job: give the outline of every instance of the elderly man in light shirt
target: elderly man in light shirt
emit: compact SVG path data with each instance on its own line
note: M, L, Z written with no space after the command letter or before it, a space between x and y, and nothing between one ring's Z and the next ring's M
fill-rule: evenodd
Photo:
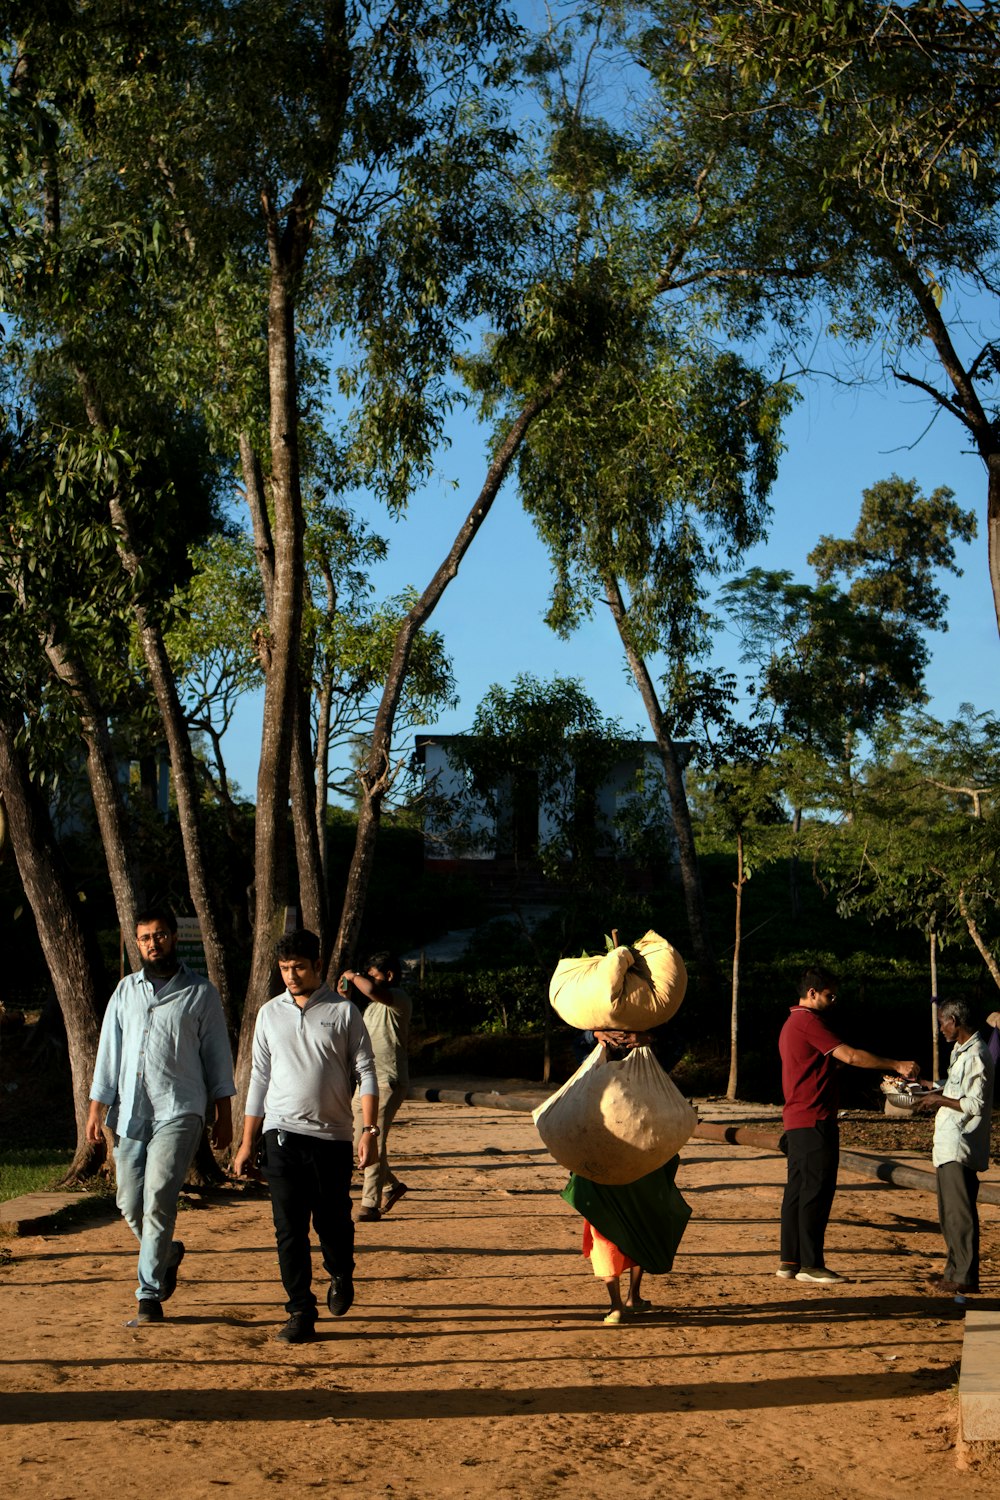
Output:
M963 999L944 1002L939 1009L939 1029L944 1040L953 1045L948 1073L942 1093L920 1099L915 1107L925 1112L937 1110L931 1160L936 1170L940 1223L948 1254L944 1272L933 1278L949 1295L979 1292L979 1223L977 1205L979 1186L978 1173L988 1169L995 1066L988 1047L976 1030L969 1005Z

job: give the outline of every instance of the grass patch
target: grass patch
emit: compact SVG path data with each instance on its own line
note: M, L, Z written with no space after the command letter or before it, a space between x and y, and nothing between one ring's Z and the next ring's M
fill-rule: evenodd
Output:
M50 1189L64 1173L74 1155L71 1150L48 1147L30 1147L0 1151L0 1201L4 1201L30 1193Z

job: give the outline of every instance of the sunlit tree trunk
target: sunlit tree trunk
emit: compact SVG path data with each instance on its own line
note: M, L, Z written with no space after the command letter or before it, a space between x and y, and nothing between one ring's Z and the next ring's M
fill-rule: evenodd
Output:
M16 725L8 713L0 709L0 796L4 802L11 843L24 891L35 917L38 934L65 1026L70 1066L76 1135L75 1152L64 1181L70 1183L91 1174L104 1160L105 1146L87 1143L85 1127L100 1030L99 1015L103 1000L104 978L97 950L79 915L78 897L57 847L46 802L30 780L24 758L15 745Z
M268 239L271 264L268 322L268 376L270 399L270 484L273 518L267 543L271 557L267 639L259 644L265 687L255 826L254 939L248 988L243 1011L236 1066L237 1114L241 1113L249 1081L253 1032L259 1007L273 994L274 945L284 928L288 889L288 811L296 719L299 708L299 666L304 580L304 521L300 483L294 287L309 243L311 224L291 214L283 232L273 209L268 208Z

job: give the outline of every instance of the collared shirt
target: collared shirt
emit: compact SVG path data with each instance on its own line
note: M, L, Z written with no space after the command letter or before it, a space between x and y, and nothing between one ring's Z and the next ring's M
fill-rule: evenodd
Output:
M960 1100L961 1110L941 1107L936 1113L932 1155L934 1167L956 1162L976 1172L987 1170L989 1166L991 1121L994 1077L994 1066L986 1043L975 1033L964 1043L954 1043L943 1097Z
M116 1134L142 1141L151 1139L153 1124L189 1114L205 1117L209 1103L235 1094L232 1058L225 1018L218 992L210 982L181 962L177 973L157 989L141 970L125 977L115 989L104 1016L90 1097L110 1106L106 1124Z
M293 1133L349 1141L353 1138L352 1094L355 1074L360 1077L360 1094L378 1096L377 1076L369 1037L356 1004L333 993L324 983L300 1007L288 990L262 1005L255 1024L251 1073L245 1112L250 1117L263 1117L263 1130L286 1130Z
M822 1120L836 1119L839 1095L836 1060L830 1055L842 1043L812 1007L798 1005L792 1008L779 1036L784 1104L783 1123L786 1129L813 1127Z

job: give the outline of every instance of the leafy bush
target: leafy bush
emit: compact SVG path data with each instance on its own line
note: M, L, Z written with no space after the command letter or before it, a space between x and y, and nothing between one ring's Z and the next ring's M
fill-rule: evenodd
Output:
M463 971L437 970L426 974L422 985L415 993L419 1018L427 1029L440 1031L533 1033L543 1030L548 991L548 976L534 966L520 965L514 967Z

